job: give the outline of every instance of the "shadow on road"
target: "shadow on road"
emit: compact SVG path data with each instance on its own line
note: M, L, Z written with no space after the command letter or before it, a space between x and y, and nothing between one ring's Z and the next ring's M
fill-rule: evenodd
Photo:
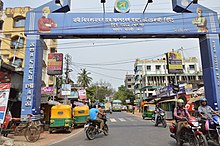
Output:
M174 139L170 141L167 143L171 146L177 146L176 140ZM208 146L219 146L215 144L214 143L209 141L208 144ZM185 144L182 146L191 146L189 144Z

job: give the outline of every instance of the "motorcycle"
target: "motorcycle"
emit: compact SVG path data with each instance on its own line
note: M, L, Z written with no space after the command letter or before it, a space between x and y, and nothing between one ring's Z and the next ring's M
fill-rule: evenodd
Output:
M95 136L101 133L102 133L102 131L100 129L100 123L96 121L92 120L88 120L84 127L84 129L86 136L89 140L91 140L95 139ZM104 134L106 136L108 135L109 129L107 123L107 118L106 116L102 116L102 118L101 118L104 122L103 132Z
M190 118L185 121L184 122L183 126L180 132L180 142L179 146L181 146L185 143L189 143L192 146L208 146L208 143L206 138L200 130L201 127L200 126L198 120L194 117L191 116ZM176 134L177 130L177 126L174 122L169 128L171 133L171 137L177 140L177 136Z
M208 121L208 122L205 123L205 125L204 129L201 129L204 131L205 137L206 135L207 140L210 140L214 142L218 145L220 145L220 136L219 138L220 134L220 117L216 115L213 115L211 120L210 118Z
M166 120L165 117L165 111L160 109L157 114L158 114L157 119L154 121L156 121L155 126L158 126L159 124L163 124L162 125L165 129L167 126Z

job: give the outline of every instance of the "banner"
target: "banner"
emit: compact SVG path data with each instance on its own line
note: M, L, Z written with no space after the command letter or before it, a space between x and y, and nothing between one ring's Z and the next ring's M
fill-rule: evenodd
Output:
M71 95L71 85L69 84L62 84L62 89L61 94L64 95Z
M87 99L86 92L86 90L81 90L77 91L79 92L79 99Z
M51 53L49 54L48 55L48 59L47 74L50 75L62 75L63 65L63 54L61 53Z
M8 101L10 89L10 83L4 83L0 84L0 124L3 124L5 116L5 115L7 108Z
M79 95L77 91L71 91L71 94L66 97L69 99L78 99Z
M53 87L41 87L41 94L52 95L53 95L54 89Z
M185 86L185 91L187 95L193 94L193 88L192 84L188 84L186 85Z
M178 74L183 73L182 57L181 53L177 52L168 52L166 55L167 61L168 73L171 74Z

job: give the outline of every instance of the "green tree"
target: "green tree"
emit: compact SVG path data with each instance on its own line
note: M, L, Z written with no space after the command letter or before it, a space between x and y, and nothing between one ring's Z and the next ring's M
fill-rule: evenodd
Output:
M122 101L123 103L124 104L125 104L125 100L129 99L133 97L134 97L134 95L132 91L125 89L127 88L123 85L122 84L119 88L118 86L118 91L114 94L113 99L116 100L117 99Z
M102 82L98 82L94 84L86 89L87 93L87 97L93 101L98 100L102 102L104 102L105 98L105 97L109 97L113 96L114 92L114 91L110 83L104 82L100 81Z
M84 88L84 89L90 85L92 81L92 79L89 75L92 73L86 71L86 69L82 69L82 72L80 73L78 73L78 84Z

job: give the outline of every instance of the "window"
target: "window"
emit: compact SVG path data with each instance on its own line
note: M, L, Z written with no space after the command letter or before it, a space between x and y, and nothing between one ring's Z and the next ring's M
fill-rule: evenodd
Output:
M185 70L185 65L183 65L183 70Z
M24 27L25 25L25 18L21 16L17 16L19 17L15 17L14 20L14 27Z
M18 67L22 67L23 61L23 59L17 58L16 58L14 62L14 65ZM11 65L13 62L12 63L13 59L11 59L10 62Z
M189 65L189 69L192 70L196 69L195 68L195 65Z
M4 21L1 20L0 23L0 30L4 29L3 28L3 25Z
M162 65L156 65L156 70L160 70L161 66Z
M56 51L56 48L50 48L50 52L53 53L57 52Z
M18 42L19 37L17 36L16 36L12 38L11 41L11 48L13 48L14 49L17 45L17 48L23 48L24 46L24 38L20 38L20 41Z
M151 66L147 66L147 70L150 71L151 71Z
M130 77L128 80L129 81L131 81Z
M3 57L4 59L8 59L9 58L9 54L4 54Z
M128 88L131 88L131 85L128 85Z

